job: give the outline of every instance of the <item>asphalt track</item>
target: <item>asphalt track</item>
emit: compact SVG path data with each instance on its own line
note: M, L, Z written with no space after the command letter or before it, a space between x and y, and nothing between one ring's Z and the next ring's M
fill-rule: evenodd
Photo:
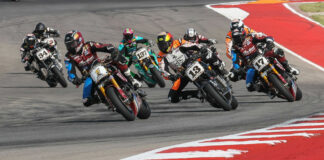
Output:
M205 7L205 4L216 3L225 1L195 1L191 0L167 1L146 0L130 1L119 1L115 0L106 2L102 0L89 1L44 1L30 0L16 3L0 1L0 55L0 156L2 160L11 159L34 159L119 159L157 148L205 138L216 137L264 127L294 118L302 117L323 111L323 101L324 77L323 72L288 54L287 56L291 63L301 70L298 82L304 93L303 101L289 103L277 98L272 100L260 93L250 93L246 91L243 81L233 84L235 94L240 103L239 108L235 111L225 112L193 99L176 104L170 104L167 99L168 88L145 89L149 95L148 98L152 108L152 115L150 119L127 122L118 114L106 111L105 105L97 105L87 108L83 107L81 103L82 88L76 88L70 84L68 88L48 88L46 84L23 70L23 66L20 62L19 47L25 34L32 31L36 23L40 21L61 31L62 35L73 28L81 31L86 39L117 44L121 37L122 28L133 27L137 34L154 40L157 33L166 30L173 33L177 37L181 36L188 26L195 27L198 32L208 37L215 38L220 42L217 46L219 51L229 68L231 62L224 56L225 48L224 40L229 27L229 20ZM59 48L64 54L63 38L58 38Z

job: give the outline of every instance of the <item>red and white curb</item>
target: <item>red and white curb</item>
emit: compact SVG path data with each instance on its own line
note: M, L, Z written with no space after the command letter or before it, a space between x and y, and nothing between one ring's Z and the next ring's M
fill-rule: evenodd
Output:
M185 159L196 160L224 159L250 159L248 160L264 158L262 159L283 159L279 156L289 156L289 154L296 154L295 151L299 152L304 151L303 155L308 155L306 147L310 148L315 147L319 149L324 148L324 136L322 135L324 132L324 113L320 113L306 118L296 119L266 128L222 137L207 139L176 145L158 149L137 155L123 159L124 160L176 160ZM315 154L313 158L309 157L306 159L317 159ZM323 152L320 158L323 158L324 154ZM298 149L297 147L302 147L302 149ZM313 151L316 149L312 149L309 151ZM303 147L299 144L305 145ZM278 148L279 152L275 150ZM284 150L280 149L284 147Z
M231 20L232 19L238 18L243 20L247 19L245 24L247 24L252 28L262 32L266 32L266 34L273 35L275 39L279 41L276 45L305 62L317 68L322 71L324 71L324 65L322 53L323 49L320 47L313 47L316 46L321 46L324 42L322 39L318 39L318 35L324 34L323 25L299 13L289 6L288 3L266 4L251 4L247 1L239 1L241 2L227 3L222 3L216 4L206 5L206 7L222 15ZM305 2L301 1L297 1L300 3L310 3L310 1ZM322 0L313 0L313 2L324 1ZM288 32L284 32L285 28L292 28L285 31ZM314 37L313 41L308 38L310 37ZM267 19L263 22L262 19ZM296 37L293 39L289 37ZM316 24L315 26L312 24ZM275 14L268 14L273 13Z

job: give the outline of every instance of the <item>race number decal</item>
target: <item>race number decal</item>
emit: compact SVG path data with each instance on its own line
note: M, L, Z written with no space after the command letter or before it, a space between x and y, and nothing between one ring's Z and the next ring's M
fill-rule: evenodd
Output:
M36 53L38 59L42 61L46 59L50 56L50 54L46 49L42 49Z
M199 62L195 61L186 71L186 74L188 77L189 78L193 81L194 81L205 71L203 67Z
M142 60L150 56L149 55L149 54L146 48L143 48L141 49L135 53L138 60Z
M266 58L262 56L259 56L255 58L252 63L255 69L259 71L261 70L269 64L269 62Z

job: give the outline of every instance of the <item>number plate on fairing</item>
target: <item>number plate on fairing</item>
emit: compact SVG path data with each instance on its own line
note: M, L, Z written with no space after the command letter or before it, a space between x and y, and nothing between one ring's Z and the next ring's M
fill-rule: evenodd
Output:
M177 69L182 66L182 65L185 61L187 57L178 49L175 50L171 52L173 53L169 54L166 54L168 55L164 58L166 58L168 62L171 67L171 68L176 69Z
M263 56L257 56L253 61L252 63L255 69L259 71L260 71L269 64L269 61Z
M106 68L100 64L99 64L97 65L96 65L93 67L92 68L90 71L90 75L92 79L95 83L97 83L103 78L107 76L108 76L108 72Z
M50 55L50 52L43 48L44 49L42 49L36 53L37 58L42 61L47 59Z
M149 53L146 48L142 48L135 53L135 54L138 60L142 60L149 57L150 56Z
M202 65L197 61L194 62L194 63L187 68L186 72L185 72L189 79L192 79L190 80L194 81L205 71Z

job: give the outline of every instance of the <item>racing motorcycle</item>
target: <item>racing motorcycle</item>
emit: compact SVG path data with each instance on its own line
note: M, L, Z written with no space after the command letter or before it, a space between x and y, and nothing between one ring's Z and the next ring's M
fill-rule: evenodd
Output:
M61 86L65 88L67 87L67 83L64 77L62 65L57 58L48 48L49 47L47 43L39 43L38 47L34 50L33 51L33 55L34 59L31 65L31 70L35 73L37 73L40 79L46 81L50 87L56 87L59 82Z
M89 72L85 74L90 76L95 85L95 93L94 95L98 97L99 100L107 106L109 110L116 111L122 115L126 120L131 121L135 120L136 116L141 119L147 119L150 117L151 113L150 107L146 100L144 96L142 96L138 89L137 92L133 86L129 83L122 73L114 66L107 63L103 63L99 60L95 60L92 64ZM85 78L82 79L85 80Z
M260 85L265 91L284 99L286 99L290 102L297 101L302 98L302 92L296 83L297 77L286 71L282 65L276 58L272 57L266 57L265 54L268 50L266 49L265 44L259 43L257 46L257 52L249 56L248 65L253 67L257 71L257 75L255 83Z
M165 82L161 72L159 68L157 59L154 53L151 48L146 47L142 47L140 48L139 48L135 51L131 52L132 60L133 63L135 63L135 67L140 75L138 79L142 80L151 88L155 87L157 83L161 88L165 88Z
M238 103L236 99L233 94L231 86L224 76L214 71L211 66L201 61L199 53L195 53L190 56L181 52L178 47L178 49L173 50L172 54L167 54L166 58L170 66L175 66L171 68L178 68L178 73L182 76L186 77L197 87L203 98L203 99L208 101L212 106L217 108L221 108L226 111L234 110L238 107ZM207 52L212 52L209 48Z

